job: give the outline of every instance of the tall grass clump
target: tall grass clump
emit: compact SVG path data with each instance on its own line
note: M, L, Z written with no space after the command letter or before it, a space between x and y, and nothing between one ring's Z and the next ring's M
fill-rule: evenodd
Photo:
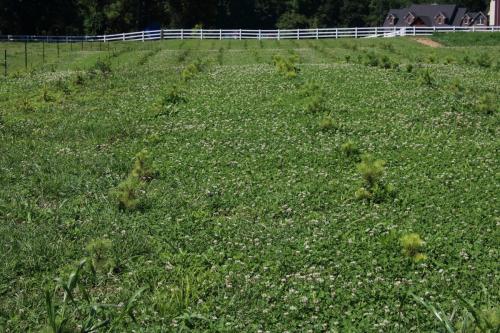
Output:
M298 56L294 55L286 57L279 55L273 55L273 63L277 71L282 75L287 78L291 79L297 77L298 73L299 73L299 69L297 64L299 60Z
M83 332L89 332L114 331L118 330L118 323L122 324L129 317L134 323L136 320L134 312L136 308L139 297L145 290L144 288L137 291L127 300L119 304L101 304L98 297L93 296L94 285L89 285L88 281L96 281L97 273L91 262L84 258L71 272L68 277L57 278L55 287L45 290L46 319L47 323L41 332L48 333Z
M432 87L435 86L435 80L433 76L431 74L428 68L419 72L418 81L422 86Z
M458 304L462 304L463 308L461 310L456 306L451 314L446 313L438 304L434 305L420 297L410 292L410 294L418 304L422 305L429 313L433 315L437 322L441 327L443 332L452 333L498 333L500 330L500 306L493 304L489 304L479 307L467 300L462 296L456 293L459 300Z
M362 156L361 163L359 163L357 168L363 180L362 186L356 191L355 195L356 199L369 201L377 203L381 202L386 198L394 195L394 189L392 185L383 183L383 178L385 170L385 161L374 158L372 155L367 154Z

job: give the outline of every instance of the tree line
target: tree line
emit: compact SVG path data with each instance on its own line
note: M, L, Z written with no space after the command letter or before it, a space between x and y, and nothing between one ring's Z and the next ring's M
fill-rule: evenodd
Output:
M252 29L341 27L348 26L370 26L381 25L389 8L399 8L414 3L424 3L430 1L410 0L50 0L46 1L34 0L0 0L0 34L101 34L164 28L191 28L195 27L212 28L243 28ZM441 0L440 3L451 3L461 5L473 10L486 10L490 0Z

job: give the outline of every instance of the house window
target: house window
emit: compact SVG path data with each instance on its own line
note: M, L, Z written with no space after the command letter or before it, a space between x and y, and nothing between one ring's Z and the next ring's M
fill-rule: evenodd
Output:
M388 18L388 22L390 25L394 25L395 21L395 17L392 15L391 14Z
M479 25L485 25L485 18L482 16L480 16L478 22Z

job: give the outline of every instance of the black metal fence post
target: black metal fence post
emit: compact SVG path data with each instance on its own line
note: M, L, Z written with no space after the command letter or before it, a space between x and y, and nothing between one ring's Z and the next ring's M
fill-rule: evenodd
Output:
M28 67L28 63L27 48L27 39L25 39L24 52L25 50L25 68L27 71Z

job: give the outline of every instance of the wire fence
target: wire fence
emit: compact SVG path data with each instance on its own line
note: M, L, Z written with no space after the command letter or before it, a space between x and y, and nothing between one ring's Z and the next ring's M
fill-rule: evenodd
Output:
M20 41L59 43L98 42L129 41L144 41L182 39L256 39L260 40L269 39L307 39L338 38L368 38L410 36L424 36L439 32L500 32L500 26L438 26L434 27L370 27L336 28L298 29L260 30L236 29L165 29L114 34L89 36L50 36L28 35L0 35L0 41L9 41L13 42Z

